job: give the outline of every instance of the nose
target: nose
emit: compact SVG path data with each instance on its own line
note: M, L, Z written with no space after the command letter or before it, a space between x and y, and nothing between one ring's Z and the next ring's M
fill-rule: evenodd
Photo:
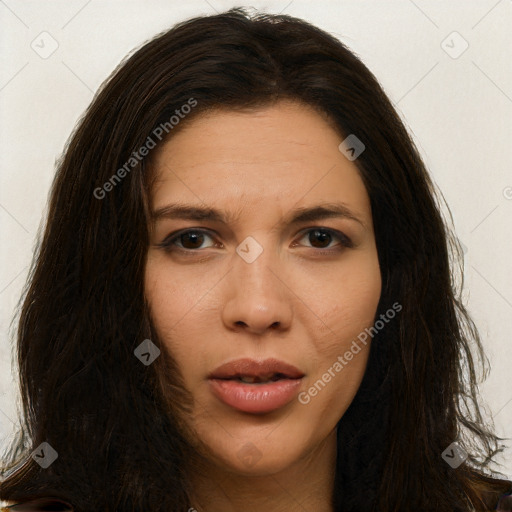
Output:
M292 302L294 295L287 284L282 272L276 272L275 264L271 267L264 251L253 263L248 263L240 258L236 260L231 272L227 274L224 305L222 311L222 319L224 324L229 330L261 335L270 330L284 331L290 328L293 314Z

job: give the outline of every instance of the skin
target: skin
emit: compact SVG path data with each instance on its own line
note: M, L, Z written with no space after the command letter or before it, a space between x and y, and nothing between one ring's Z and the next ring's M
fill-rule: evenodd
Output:
M313 510L317 512L332 511L331 499L336 455L336 425L355 396L365 372L370 344L365 345L306 405L294 400L283 408L268 414L249 414L234 410L212 395L206 375L225 362L244 357L263 359L274 357L294 365L305 374L300 391L307 391L349 348L360 332L373 325L382 287L369 198L355 165L337 148L343 139L318 112L300 103L281 101L274 106L247 113L221 110L198 117L154 151L153 158L157 179L150 198L153 213L173 202L214 207L233 216L227 223L208 220L189 220L161 217L152 224L145 278L145 291L159 339L178 364L186 387L193 397L193 413L186 421L201 443L194 473L194 502L191 506L208 512ZM361 222L344 217L320 219L296 225L285 223L291 209L327 203L343 203ZM264 250L251 264L245 261L235 250L250 235ZM188 228L207 230L203 238L179 238L167 249L159 246L170 234ZM353 241L353 247L345 247L337 236L315 236L314 227L337 230Z

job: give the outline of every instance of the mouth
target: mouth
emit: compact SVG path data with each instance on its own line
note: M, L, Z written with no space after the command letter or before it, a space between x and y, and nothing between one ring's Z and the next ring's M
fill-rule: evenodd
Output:
M211 393L224 404L238 411L253 414L263 414L275 411L282 408L291 402L296 397L302 384L304 374L294 366L274 359L259 361L247 359L243 359L224 364L208 376Z

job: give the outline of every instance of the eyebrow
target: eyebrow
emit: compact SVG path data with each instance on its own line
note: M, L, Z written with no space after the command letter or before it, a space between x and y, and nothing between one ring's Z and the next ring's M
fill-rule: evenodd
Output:
M151 215L153 221L155 222L161 219L179 219L197 221L209 221L227 224L238 221L238 216L228 212L223 212L214 208L182 204L169 204L155 210ZM285 224L295 225L329 218L344 218L357 222L367 230L365 222L342 203L324 203L308 207L299 207L291 211L285 220Z

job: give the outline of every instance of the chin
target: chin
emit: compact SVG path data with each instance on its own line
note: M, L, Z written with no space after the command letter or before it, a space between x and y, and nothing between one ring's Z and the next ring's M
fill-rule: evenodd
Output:
M254 476L265 476L278 473L292 465L301 457L301 448L297 442L293 442L289 439L281 439L275 438L252 442L249 435L242 439L228 438L225 443L213 445L209 444L207 448L209 452L205 457L224 470L241 475ZM288 442L293 449L282 450L284 442Z

